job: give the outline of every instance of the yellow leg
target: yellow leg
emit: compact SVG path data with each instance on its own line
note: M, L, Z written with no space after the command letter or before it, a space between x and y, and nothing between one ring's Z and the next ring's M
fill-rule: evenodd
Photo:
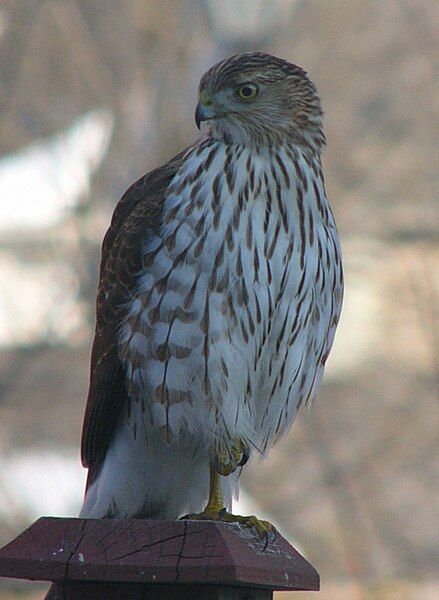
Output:
M214 466L210 464L209 499L208 497L208 502L204 511L211 514L215 514L220 513L223 509L223 503L221 486L220 477Z
M209 495L207 504L202 513L186 515L183 519L206 520L214 520L216 521L220 520L220 513L224 512L222 495L220 477L214 466L210 465Z
M202 513L196 514L190 514L183 517L184 519L195 520L209 520L233 523L239 523L245 526L255 528L260 540L266 539L268 543L268 534L272 529L272 525L267 521L260 520L255 515L245 516L235 515L227 512L223 505L220 476L216 464L211 464L210 467L209 493L208 502Z

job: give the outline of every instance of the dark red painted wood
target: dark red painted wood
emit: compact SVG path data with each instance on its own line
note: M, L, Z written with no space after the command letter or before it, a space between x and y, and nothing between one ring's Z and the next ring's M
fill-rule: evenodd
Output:
M271 590L254 588L223 586L205 585L169 584L139 584L135 583L127 584L115 583L69 582L62 584L56 584L51 591L51 595L44 600L179 600L272 600L273 595Z
M106 582L186 584L209 584L257 587L274 590L319 590L319 577L314 568L279 534L266 545L258 540L253 530L238 525L204 521L121 520L117 519L93 520L45 517L40 519L0 551L0 576L49 581Z

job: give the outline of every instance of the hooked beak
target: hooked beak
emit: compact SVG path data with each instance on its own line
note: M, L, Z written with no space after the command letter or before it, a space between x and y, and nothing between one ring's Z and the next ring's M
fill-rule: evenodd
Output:
M202 122L214 117L214 112L211 107L207 107L202 105L200 101L196 107L195 116L195 122L197 126L199 130Z
M200 129L201 122L209 120L218 117L218 108L214 102L211 96L206 89L203 89L200 94L199 101L195 113L195 121L198 129Z

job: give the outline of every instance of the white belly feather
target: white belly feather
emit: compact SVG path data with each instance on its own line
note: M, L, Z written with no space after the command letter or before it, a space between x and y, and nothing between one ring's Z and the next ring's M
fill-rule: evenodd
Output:
M139 278L138 291L127 308L127 318L121 332L121 357L125 362L132 400L138 405L136 428L162 430L164 438L170 441L190 435L207 448L220 439L229 443L240 436L262 452L266 451L291 424L301 403L309 400L317 391L332 342L341 307L342 281L338 238L316 162L314 172L296 149L282 149L278 153L285 170L270 152L249 158L249 150L234 148L233 169L225 176L226 146L215 142L197 154L193 149L170 186L164 210L163 223L159 236L145 231L145 271ZM208 170L197 176L197 168L210 160Z

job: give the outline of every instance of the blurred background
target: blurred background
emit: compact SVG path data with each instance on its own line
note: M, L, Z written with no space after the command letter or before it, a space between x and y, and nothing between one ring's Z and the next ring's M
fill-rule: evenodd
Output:
M320 600L428 600L439 597L438 501L439 249L438 163L439 89L438 66L439 4L430 0L222 0L104 0L2 0L0 7L0 540L1 546L42 514L76 515L82 498L85 474L79 463L80 431L86 394L100 244L116 202L130 183L192 142L197 134L193 119L198 79L210 65L232 53L256 49L272 52L304 67L318 87L323 102L328 146L324 158L327 187L343 241L347 288L343 317L320 397L311 411L303 410L289 435L273 450L267 462L250 464L243 475L239 510L254 510L274 521L319 570L323 583ZM1 580L0 599L41 598L44 585Z

